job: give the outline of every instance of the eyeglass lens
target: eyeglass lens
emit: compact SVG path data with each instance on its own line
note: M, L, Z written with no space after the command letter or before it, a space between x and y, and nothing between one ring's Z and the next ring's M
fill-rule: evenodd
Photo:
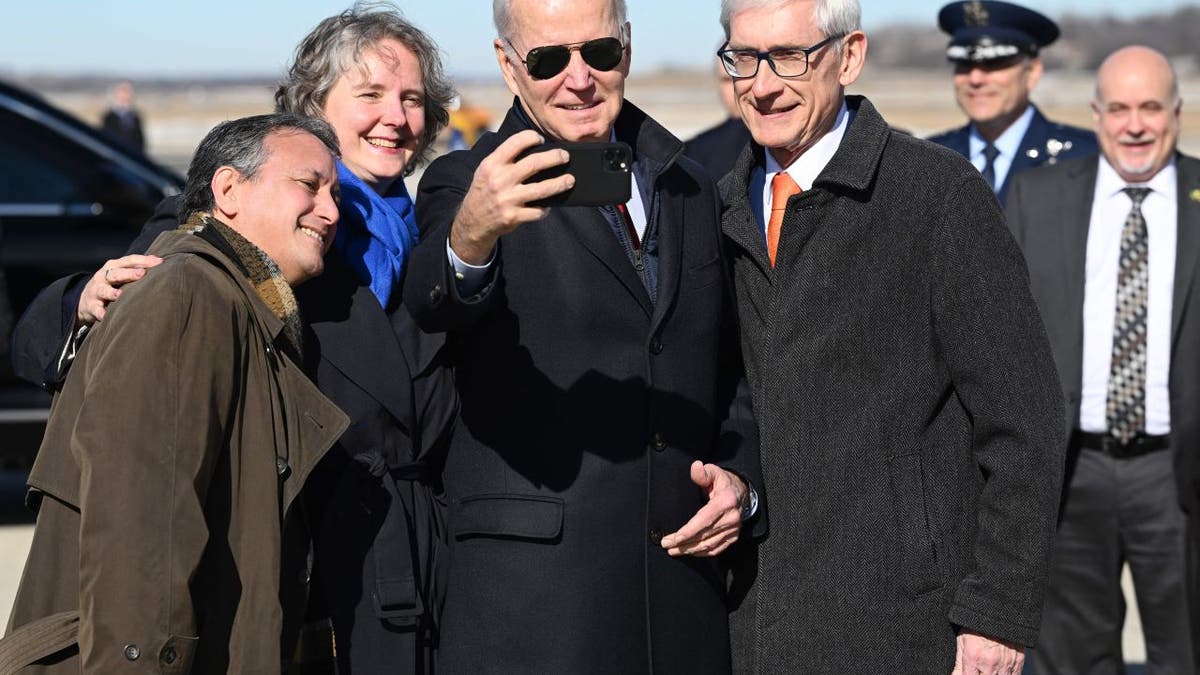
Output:
M808 69L808 54L803 50L789 50L776 50L765 54L766 59L776 74L786 77L804 75ZM727 70L733 69L731 74L737 77L751 77L757 74L761 59L758 53L751 51L729 51L722 54Z

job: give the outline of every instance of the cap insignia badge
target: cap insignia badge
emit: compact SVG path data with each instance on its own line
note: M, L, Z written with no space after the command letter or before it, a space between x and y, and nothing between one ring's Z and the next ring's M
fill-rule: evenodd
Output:
M965 2L963 8L964 20L967 26L972 27L983 27L988 25L989 19L989 13L980 0L970 0L969 2Z

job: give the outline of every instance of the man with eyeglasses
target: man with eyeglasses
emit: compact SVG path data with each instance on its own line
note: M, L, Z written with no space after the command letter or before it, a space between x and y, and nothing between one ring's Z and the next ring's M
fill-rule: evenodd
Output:
M997 0L959 0L942 7L938 17L939 27L952 37L945 54L954 67L953 82L957 104L970 120L966 126L933 136L929 140L952 149L970 160L987 180L1003 204L1011 176L1023 170L1071 158L1092 155L1098 152L1095 135L1089 130L1049 121L1030 100L1031 91L1037 86L1043 71L1039 50L1054 42L1060 34L1058 26L1044 15L1021 6Z
M866 98L844 94L863 70L867 48L857 0L723 0L721 19L728 41L718 56L734 79L735 96L753 139L721 186L745 358L761 440L764 487L771 499L771 535L758 546L756 584L732 619L735 670L766 673L1019 674L1025 649L1036 639L1063 467L1063 405L1052 357L1020 257L989 187L964 158L923 140L894 132Z
M444 468L449 546L438 667L443 673L518 672L585 673L728 672L730 665L724 569L717 557L736 540L763 534L766 515L758 498L757 433L742 380L736 327L719 226L716 187L699 166L683 156L683 144L623 97L631 56L624 0L494 0L495 55L515 102L497 133L482 137L471 150L440 157L423 175L416 204L421 241L409 262L404 301L424 329L447 332L462 408ZM630 202L609 207L536 207L532 202L571 188L574 178L532 179L540 171L566 162L566 150L537 150L541 141L626 142L634 151Z

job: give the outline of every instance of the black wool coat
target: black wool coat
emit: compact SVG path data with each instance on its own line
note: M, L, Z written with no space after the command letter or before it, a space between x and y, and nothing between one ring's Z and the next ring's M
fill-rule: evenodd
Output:
M485 136L471 149L438 158L424 174L416 203L422 239L409 263L404 299L423 328L446 331L462 409L444 469L451 548L438 664L441 673L520 672L605 673L718 673L730 670L723 576L715 559L669 557L658 541L684 524L707 500L687 476L691 461L699 459L733 468L759 486L756 431L746 397L734 398L741 368L719 229L716 187L697 165L681 156L683 144L626 101L616 124L616 137L632 145L658 239L658 290L655 304L599 208L557 207L542 220L525 224L501 239L488 286L475 297L460 297L446 253L448 232L478 164L502 142L530 124L514 107L497 133Z
M1064 460L1063 403L1049 347L1019 251L1005 227L996 199L973 166L944 148L891 131L867 99L850 95L846 100L854 116L837 151L809 191L788 199L775 268L768 263L762 227L753 214L749 193L752 171L762 171L763 149L753 144L722 183L724 232L734 244L733 267L747 369L760 426L763 473L772 501L771 534L759 549L756 587L735 618L735 670L764 673L951 673L958 627L1028 646L1036 639Z

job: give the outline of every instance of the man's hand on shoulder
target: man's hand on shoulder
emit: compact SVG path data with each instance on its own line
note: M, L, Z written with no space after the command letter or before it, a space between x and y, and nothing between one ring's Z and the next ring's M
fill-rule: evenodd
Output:
M960 631L957 640L957 650L954 669L951 675L1020 675L1024 661L1024 647L998 640L964 629Z
M162 259L156 256L140 255L127 255L120 258L108 261L88 280L81 294L76 313L76 326L91 325L103 319L108 305L120 296L124 285L140 280L145 274L146 270L161 263Z
M712 464L705 464L697 460L692 463L690 470L690 479L706 493L708 501L687 523L676 532L663 537L660 545L672 556L692 555L699 557L710 557L720 554L737 541L742 523L742 507L748 491L746 484L735 474Z
M460 259L471 265L482 265L489 259L498 239L525 223L543 218L548 209L527 204L559 193L574 187L574 177L569 174L530 184L524 182L540 171L566 163L570 159L566 150L539 152L517 159L522 152L543 142L543 137L533 130L525 130L508 138L480 163L451 227L450 246Z

